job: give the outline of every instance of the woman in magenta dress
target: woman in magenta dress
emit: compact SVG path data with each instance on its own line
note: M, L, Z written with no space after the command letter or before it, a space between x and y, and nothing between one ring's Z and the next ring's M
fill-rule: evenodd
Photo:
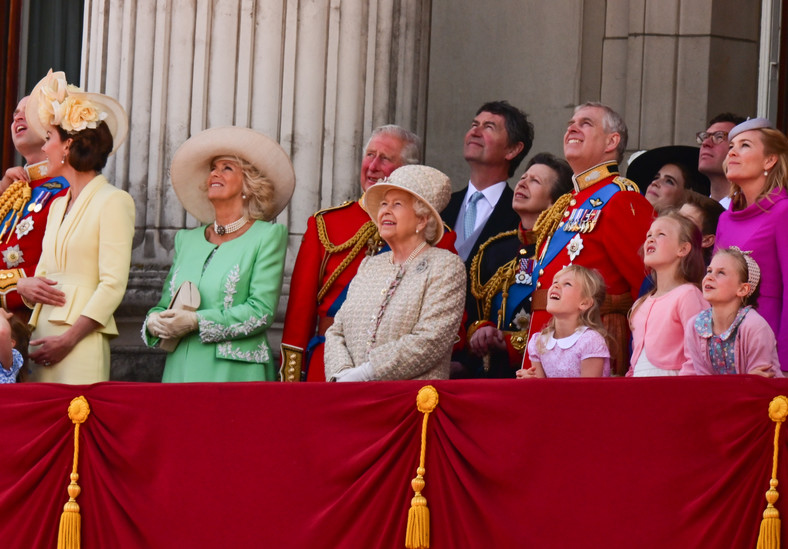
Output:
M784 297L784 288L788 286L788 231L784 230L788 222L788 138L764 118L755 118L738 125L729 132L730 147L725 163L727 177L731 184L731 207L720 217L716 242L717 250L736 245L742 250L752 252L752 256L761 267L760 295L757 300L757 309L775 333L779 358L783 369L788 369L788 302Z

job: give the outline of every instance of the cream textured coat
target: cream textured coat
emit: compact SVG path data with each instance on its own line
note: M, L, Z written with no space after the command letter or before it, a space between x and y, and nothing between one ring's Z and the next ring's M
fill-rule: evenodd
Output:
M327 380L340 371L370 362L376 380L423 379L448 379L451 353L463 312L465 299L466 274L463 262L457 255L442 249L427 247L408 267L383 314L374 343L369 345L381 306L391 282L395 277L398 267L391 263L392 252L365 258L349 288L347 299L337 314L334 323L326 334L325 359Z
M37 304L29 322L34 329L31 339L63 334L82 314L101 324L100 328L83 339L62 361L50 367L33 364L33 378L37 381L80 384L109 380L109 338L118 334L113 315L124 295L129 273L135 214L134 202L129 194L111 185L104 176L98 175L82 190L68 214L65 213L72 191L53 201L48 218L41 256L35 275L57 280L57 288L66 293L66 304L61 307Z

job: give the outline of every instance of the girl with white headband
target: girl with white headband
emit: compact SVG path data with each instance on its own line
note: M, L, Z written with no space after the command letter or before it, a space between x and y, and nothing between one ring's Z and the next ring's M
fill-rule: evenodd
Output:
M702 283L703 296L712 305L687 323L685 331L685 361L681 375L704 374L755 374L767 377L783 377L780 367L774 334L768 323L754 309L760 277L760 268L749 252L743 252L735 246L718 250L713 258Z

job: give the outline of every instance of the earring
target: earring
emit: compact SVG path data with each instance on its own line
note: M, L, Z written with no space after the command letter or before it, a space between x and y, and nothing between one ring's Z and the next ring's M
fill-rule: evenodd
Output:
M65 164L66 156L65 154L64 154L61 160L61 165L64 165Z
M417 228L415 232L416 232L417 235L419 232L419 231Z
M242 199L245 200L247 199L247 196L244 194L242 194Z
M768 171L766 170L764 170L764 174L762 175L767 176L768 176Z

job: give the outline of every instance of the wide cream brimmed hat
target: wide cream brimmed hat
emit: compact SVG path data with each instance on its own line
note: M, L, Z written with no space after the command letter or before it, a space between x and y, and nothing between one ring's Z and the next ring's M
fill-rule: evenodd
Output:
M215 220L214 208L207 196L206 182L210 174L212 159L224 156L236 156L252 164L273 186L274 194L270 220L276 217L287 205L294 192L295 182L295 175L293 167L287 154L277 142L263 134L251 129L243 127L229 126L207 129L189 138L176 152L173 158L170 173L173 187L182 205L190 214L203 223L209 223Z
M113 138L112 155L122 144L128 135L128 118L125 110L118 101L104 94L84 92L78 87L68 84L65 75L62 71L54 72L50 69L46 76L37 83L30 95L26 106L25 115L29 127L42 138L46 138L46 132L49 126L59 126L68 133L73 134L88 128L95 128L102 120L106 123Z
M381 180L367 190L363 198L363 205L372 219L376 220L381 201L387 191L395 189L405 191L424 202L429 208L439 227L442 227L442 219L440 213L447 205L450 199L451 191L451 185L449 177L437 169L422 165L406 165L394 170L390 176ZM434 245L443 237L443 230L438 230L436 236L430 244Z

